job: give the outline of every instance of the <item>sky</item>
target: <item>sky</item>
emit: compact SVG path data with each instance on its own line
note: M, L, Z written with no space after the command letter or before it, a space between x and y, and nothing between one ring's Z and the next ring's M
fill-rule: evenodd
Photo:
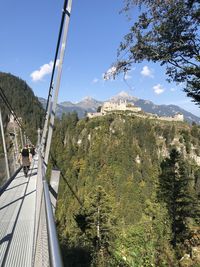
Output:
M182 86L174 83L168 83L166 80L165 69L157 64L146 62L133 65L131 70L126 76L120 75L115 79L105 80L103 77L105 72L109 71L112 65L117 60L117 50L120 43L138 14L137 10L132 11L133 22L128 20L124 13L120 14L120 11L123 7L123 0L73 0L72 8L63 67L61 83L59 94L59 102L70 101L74 103L80 101L85 97L89 96L101 101L106 100L123 91L138 98L152 101L156 104L175 104L200 117L200 110L182 90ZM0 9L0 30L1 34L0 51L0 71L7 72L17 76L26 81L28 85L32 88L36 96L47 98L52 66L55 53L56 46L62 11L63 0L22 0L18 1L8 0L1 0Z

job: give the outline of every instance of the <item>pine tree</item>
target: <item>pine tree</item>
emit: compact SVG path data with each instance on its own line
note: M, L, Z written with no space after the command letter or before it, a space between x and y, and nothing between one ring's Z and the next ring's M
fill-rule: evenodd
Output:
M182 242L188 233L187 224L187 219L195 216L194 206L194 202L192 198L189 193L188 187L189 183L189 178L190 180L188 169L186 162L182 159L181 155L176 149L172 149L170 154L170 158L167 158L161 165L162 172L159 178L160 185L159 187L160 191L159 195L164 202L166 202L169 213L171 219L173 236L172 240L172 244L175 248L178 242Z
M102 267L107 266L109 260L111 260L111 244L114 238L115 234L116 224L116 220L113 207L114 203L112 199L105 191L100 185L94 191L90 193L88 197L85 200L84 204L76 215L75 218L78 226L91 245L92 246L93 262L93 266L98 267L96 266Z

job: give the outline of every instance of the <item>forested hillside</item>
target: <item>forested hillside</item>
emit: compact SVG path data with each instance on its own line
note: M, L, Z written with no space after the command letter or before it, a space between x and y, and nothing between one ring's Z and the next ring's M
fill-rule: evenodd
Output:
M0 72L0 86L2 90L19 119L27 135L33 144L35 144L37 140L37 129L42 127L42 121L44 117L44 110L38 99L34 94L31 88L27 85L25 81L21 80L21 79L10 74ZM4 128L6 144L7 148L10 173L11 176L15 170L15 159L13 159L19 155L14 155L16 151L14 151L14 138L8 134L14 131L13 127L7 128L10 117L10 113L8 109L0 96L0 105L2 113ZM4 154L3 150L2 137L0 133L0 184L4 182L6 177L6 171ZM16 131L18 139L18 144L21 145L20 133L18 125L16 123Z
M56 218L65 266L98 266L105 267L116 266L124 267L159 266L199 266L200 255L199 232L200 160L200 127L194 124L190 126L184 123L174 123L155 121L128 116L124 114L113 114L89 120L87 119L78 120L77 115L73 114L64 116L56 122L51 154L52 164L60 168L62 172Z
M32 142L35 143L37 136L37 129L42 127L42 120L44 115L44 111L41 104L38 99L34 94L31 88L27 84L26 82L19 78L11 74L5 73L0 72L0 86L10 103L17 115L17 116L22 118L22 124L25 129L27 134ZM0 105L2 109L4 123L8 122L10 113L0 97Z

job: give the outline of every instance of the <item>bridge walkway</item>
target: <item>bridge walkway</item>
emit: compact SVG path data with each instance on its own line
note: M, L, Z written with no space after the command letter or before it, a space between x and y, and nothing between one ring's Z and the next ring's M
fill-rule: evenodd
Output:
M0 197L0 266L9 266L7 267L16 266L33 266L33 261L34 257L33 253L34 243L35 214L36 200L36 185L38 164L38 160L37 155L33 160L27 177L24 176L23 170L21 170L9 185L4 192Z

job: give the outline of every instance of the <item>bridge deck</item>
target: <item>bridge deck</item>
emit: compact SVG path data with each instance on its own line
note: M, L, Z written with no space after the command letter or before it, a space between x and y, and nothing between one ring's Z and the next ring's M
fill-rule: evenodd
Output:
M33 161L27 178L24 175L23 170L20 171L16 177L10 184L0 198L0 266L27 266L27 267L32 265L34 241L34 230L36 191L36 183L38 162L36 157Z

